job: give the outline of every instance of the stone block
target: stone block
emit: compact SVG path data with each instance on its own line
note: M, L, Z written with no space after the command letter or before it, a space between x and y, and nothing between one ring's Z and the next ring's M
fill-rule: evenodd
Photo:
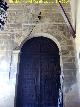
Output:
M66 69L64 70L69 69L76 70L76 66L75 63L64 63L63 65L63 69Z
M12 28L16 30L17 29L22 29L22 23L13 23L15 24L10 24L10 28Z
M63 63L68 62L66 63L70 62L74 63L75 61L75 56L70 57L68 56L69 57L64 56L62 57Z

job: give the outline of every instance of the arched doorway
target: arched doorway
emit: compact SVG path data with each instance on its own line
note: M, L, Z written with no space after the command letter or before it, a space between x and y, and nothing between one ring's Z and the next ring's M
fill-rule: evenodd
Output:
M16 107L62 107L62 103L61 106L58 106L59 90L61 86L60 81L60 76L61 72L60 65L60 61L59 50L57 46L52 40L45 37L35 37L31 39L30 39L26 42L24 44L21 49L20 58L19 68L18 81L17 88L16 103Z

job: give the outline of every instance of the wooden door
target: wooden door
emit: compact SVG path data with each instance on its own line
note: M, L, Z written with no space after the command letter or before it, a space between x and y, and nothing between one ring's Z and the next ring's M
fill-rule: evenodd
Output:
M49 39L42 37L38 37L31 39L26 42L23 46L21 50L20 59L19 70L18 79L17 92L16 103L16 107L58 107L59 88L60 84L60 66L59 55L59 51L55 43Z

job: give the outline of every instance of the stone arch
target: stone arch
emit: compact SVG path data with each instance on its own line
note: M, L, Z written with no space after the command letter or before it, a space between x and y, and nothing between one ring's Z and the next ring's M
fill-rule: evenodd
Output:
M40 36L45 37L51 39L52 41L56 43L56 44L59 49L60 61L61 73L63 73L63 66L62 57L61 46L59 42L53 35L46 33L34 33L36 34L32 34L27 37L21 42L20 47L20 51L22 47L26 41L32 38L37 37L42 37Z
M61 52L61 47L59 42L55 37L50 34L46 33L37 33L33 34L23 40L20 45L20 50L21 48L26 41L32 38L37 37L42 37L40 36L45 37L50 39L54 42L55 42L59 49L59 52Z
M15 38L14 42L16 45L14 48L14 50L19 49L20 50L22 46L27 40L32 38L35 37L40 37L41 36L49 38L54 41L57 45L59 49L60 53L62 49L61 50L62 46L61 48L62 42L63 40L65 42L65 46L67 49L67 40L70 40L68 39L72 40L72 37L69 36L69 33L67 37L60 29L53 28L53 26L48 25L50 26L43 24L45 25L36 25L31 34L27 34L27 32L26 32L23 34L17 34L16 36L16 40ZM43 28L43 32L42 30Z
M21 48L26 41L30 39L35 37L39 37L42 36L50 39L57 44L58 48L59 48L60 62L61 72L62 74L61 79L64 75L64 89L63 87L64 91L63 89L64 97L65 100L66 96L66 95L74 83L71 82L69 86L69 87L65 84L69 84L68 83L66 79L67 78L66 75L67 75L66 72L70 70L69 69L71 70L69 71L74 70L75 73L74 67L75 69L74 62L71 61L73 60L74 61L75 60L74 56L73 52L72 54L73 42L72 44L73 40L72 38L67 36L63 34L63 32L59 30L54 28L52 32L51 31L47 31L45 34L45 31L43 31L43 34L37 27L37 30L32 32L32 34L27 36L28 35L25 36L24 34L23 36L18 43L18 49L19 51L17 53L18 57L18 61L17 61L19 65L19 60L20 60L19 56L20 58L19 53ZM18 68L17 70L17 75L18 73ZM75 83L74 77L73 80ZM73 66L72 68L70 67ZM44 30L46 29L42 29ZM71 55L73 54L73 56ZM69 61L69 65L68 63ZM71 73L73 73L72 71ZM69 73L68 75L70 75Z

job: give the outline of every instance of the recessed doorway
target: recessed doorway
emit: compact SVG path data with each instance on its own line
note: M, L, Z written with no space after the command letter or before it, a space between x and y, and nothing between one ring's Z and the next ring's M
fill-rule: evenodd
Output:
M61 86L60 79L61 70L60 65L60 61L59 50L55 42L54 43L51 39L44 37L35 37L30 39L26 42L25 42L21 49L20 56L19 70L17 83L16 100L16 107L58 107L59 90ZM62 103L61 106L59 107L62 107Z

